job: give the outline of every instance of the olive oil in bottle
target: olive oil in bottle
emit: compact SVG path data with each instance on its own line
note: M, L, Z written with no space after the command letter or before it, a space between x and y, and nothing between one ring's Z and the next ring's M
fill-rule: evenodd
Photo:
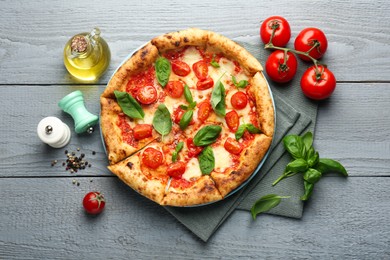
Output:
M94 28L91 33L81 33L74 36L66 43L64 50L64 65L72 76L79 80L87 82L94 82L98 80L101 75L105 72L110 62L111 57L109 48L105 40L100 37L100 31L98 28Z

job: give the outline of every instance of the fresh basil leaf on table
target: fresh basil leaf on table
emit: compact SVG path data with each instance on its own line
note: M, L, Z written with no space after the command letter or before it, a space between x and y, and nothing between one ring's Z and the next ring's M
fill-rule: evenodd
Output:
M145 114L141 106L129 93L120 91L114 90L114 93L119 105L122 109L123 113L132 118L137 119L143 119L145 115Z
M286 198L290 198L290 196L280 196L276 194L269 194L262 197L254 203L254 204L251 209L251 213L254 220L255 220L257 215L264 212L268 211L273 208L280 204L281 200L282 199Z

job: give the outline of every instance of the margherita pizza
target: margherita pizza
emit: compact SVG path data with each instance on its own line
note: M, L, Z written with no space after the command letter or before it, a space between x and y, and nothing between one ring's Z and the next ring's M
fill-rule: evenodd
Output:
M271 144L274 132L274 109L270 92L261 72L262 68L259 62L243 48L229 39L213 32L197 29L190 29L182 31L170 33L154 38L125 61L112 77L101 97L101 127L109 162L109 169L128 185L141 194L162 205L181 206L198 205L221 200L247 180L264 157Z

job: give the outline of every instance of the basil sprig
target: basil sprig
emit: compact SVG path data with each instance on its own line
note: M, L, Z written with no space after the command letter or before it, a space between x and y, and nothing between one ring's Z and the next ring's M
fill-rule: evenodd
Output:
M180 107L185 110L187 110L183 115L179 123L180 128L183 130L188 126L191 121L193 117L193 110L195 107L197 103L194 101L193 100L192 94L187 84L184 87L184 94L186 101L190 104L187 106L181 105Z
M262 197L254 203L254 204L251 209L251 213L254 220L255 220L257 215L264 212L268 211L273 208L280 204L281 200L282 199L286 198L290 198L290 196L281 196L274 194L269 194Z
M169 134L172 128L172 121L170 113L166 106L164 104L160 104L154 114L153 120L152 122L154 129L163 136Z
M128 116L135 119L143 119L145 114L141 106L129 93L120 91L114 90L114 93L119 105L124 113Z
M193 141L196 146L207 146L215 142L219 136L222 130L222 127L218 125L207 125L199 130L194 137Z
M172 162L176 162L177 160L177 158L179 153L182 149L184 145L184 142L180 141L182 142L179 142L176 146L174 151L172 155Z
M247 80L240 80L238 83L234 75L231 76L233 84L238 88L244 88L249 84Z
M158 57L155 63L155 68L156 76L157 80L162 87L164 88L167 84L168 83L171 72L171 65L168 59L167 59L163 57Z
M225 99L226 95L224 86L221 81L221 79L224 73L216 83L212 91L211 100L211 104L213 109L216 113L217 115L222 116L224 117L226 114L226 110Z
M246 123L248 124L241 124L238 128L235 134L236 141L237 140L239 140L243 135L246 130L252 134L256 134L261 133L261 130L256 127L252 124L250 123Z
M319 153L315 151L314 147L312 146L313 142L313 136L311 132L307 132L304 136L292 135L284 136L283 141L284 145L289 154L292 156L293 160L288 163L283 174L278 179L274 181L273 186L283 179L290 177L301 172L304 180L304 187L305 191L300 199L304 201L309 199L313 191L314 186L321 178L325 173L332 172L339 173L344 176L348 176L346 169L338 162L332 159L320 158Z
M199 155L198 157L200 169L203 175L207 175L211 173L214 169L215 165L215 159L213 151L211 147L212 146L206 146Z

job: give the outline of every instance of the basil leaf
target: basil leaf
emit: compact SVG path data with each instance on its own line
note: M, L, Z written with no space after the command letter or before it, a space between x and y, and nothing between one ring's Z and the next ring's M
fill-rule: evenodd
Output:
M348 174L346 170L340 163L336 161L331 159L321 158L318 163L316 167L317 170L324 174L324 173L333 172L340 173L347 178Z
M193 102L189 104L188 108L190 109L194 109L196 107L197 103L198 102Z
M211 97L211 102L213 110L217 113L216 114L224 117L226 114L225 95L226 97L225 89L221 81L221 79L219 79L213 89Z
M191 121L193 117L193 110L187 110L182 117L179 123L179 125L181 129L182 130L183 130L188 126Z
M274 194L269 194L262 197L254 203L254 204L251 209L251 213L254 220L256 219L256 215L267 211L275 207L280 204L282 198L290 198L290 196L281 196Z
M184 145L184 142L180 141L182 142L179 142L176 146L174 151L172 155L172 162L176 162L177 160L178 154L182 149Z
M198 131L194 137L193 141L196 146L206 146L211 144L215 142L219 136L222 130L222 127L217 125L209 125L202 128Z
M218 62L216 61L215 60L215 54L213 54L212 61L210 62L211 66L213 66L215 68L220 68L220 66Z
M114 93L118 102L119 105L124 113L131 118L140 119L144 118L144 112L140 104L128 93L115 90Z
M155 63L156 78L160 85L164 88L166 85L168 83L171 71L171 65L168 59L167 59L163 57L158 57Z
M287 163L286 170L288 171L295 172L293 173L305 172L308 168L309 167L307 162L306 161L306 160L300 158L293 161L291 161L288 165Z
M305 146L303 142L301 137L296 135L288 135L283 138L284 145L286 149L291 155L294 159L303 158L305 158L305 154L306 154L305 150Z
M309 167L313 167L316 166L319 161L319 153L317 152L315 152L312 156L307 159L307 163L309 164Z
M304 180L310 183L314 184L318 182L322 176L321 172L315 169L311 168L309 168L303 175Z
M198 157L200 168L201 171L203 175L207 175L211 173L214 169L215 165L215 160L213 151L211 147L210 146L206 146L199 155Z
M185 84L184 89L184 95L186 100L189 104L193 103L193 97L191 92L187 84Z
M188 110L188 106L182 105L179 106L179 107L184 110Z
M308 133L304 133L306 134L302 136L302 140L306 149L307 152L312 146L313 142L313 134L310 132L306 132Z
M245 131L246 130L247 130L252 134L256 134L261 133L261 130L256 127L252 124L250 123L246 123L248 124L243 124L239 126L235 134L236 141L237 140L239 140L243 135Z
M169 110L167 108L164 104L159 104L158 108L154 114L153 122L152 123L155 130L163 136L169 134L172 128L172 122Z
M305 191L303 196L300 197L301 200L304 201L308 200L310 197L313 191L314 186L315 185L306 181L304 181L304 187Z
M238 83L234 75L232 75L232 81L235 86L239 88L244 88L249 84L247 80L240 80Z
M246 129L252 134L256 134L261 133L261 130L256 127L252 124L251 123L247 123L246 125Z

